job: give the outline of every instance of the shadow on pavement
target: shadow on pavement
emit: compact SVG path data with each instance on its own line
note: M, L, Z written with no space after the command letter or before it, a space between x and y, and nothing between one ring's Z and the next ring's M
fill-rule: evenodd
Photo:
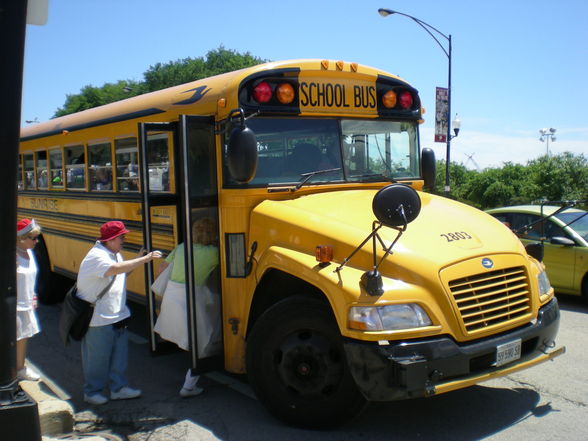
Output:
M107 430L133 441L160 441L172 439L193 440L269 441L279 439L283 441L347 441L420 439L425 440L474 440L484 438L529 418L540 418L554 411L549 404L539 407L540 395L531 388L510 389L478 386L430 398L388 403L372 403L359 417L336 430L320 432L302 430L285 426L269 415L258 401L207 378L200 379L205 392L197 397L182 399L178 394L188 362L188 354L182 351L154 357L150 354L147 343L130 343L130 385L143 389L143 396L139 399L110 402L102 406L92 406L83 402L81 360L79 343L75 342L65 348L59 340L57 327L60 309L58 305L41 305L38 311L43 331L31 340L29 354L30 360L69 395L76 414L76 430L80 432ZM137 333L143 326L141 314L137 314L132 329Z
M560 309L569 311L573 312L588 313L588 299L580 296L569 295L561 294L557 294L557 298L559 303Z

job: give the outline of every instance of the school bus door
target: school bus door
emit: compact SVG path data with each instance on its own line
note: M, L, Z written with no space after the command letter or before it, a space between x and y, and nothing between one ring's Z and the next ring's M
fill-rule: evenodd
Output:
M210 220L215 230L214 238L216 249L219 250L218 235L218 200L214 124L214 118L181 115L178 123L164 124L175 133L175 158L178 231L178 242L186 244L194 243L192 226L204 218ZM202 284L200 271L202 263L195 247L184 246L185 280L188 328L191 360L191 367L198 372L202 372L222 367L222 348L220 274L217 266ZM157 198L148 191L144 191L143 195L145 233L145 247L150 250L149 212L150 206ZM151 350L157 350L157 337L153 330L156 318L156 307L154 293L149 292L149 323ZM146 154L148 131L161 131L165 127L158 123L140 124L140 139L142 158L148 157ZM146 273L146 282L150 288L153 281L152 265ZM142 164L145 170L148 164Z

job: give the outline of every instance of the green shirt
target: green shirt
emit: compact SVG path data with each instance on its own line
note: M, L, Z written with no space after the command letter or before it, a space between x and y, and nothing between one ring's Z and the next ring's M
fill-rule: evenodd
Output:
M194 280L197 286L204 285L208 276L215 268L219 262L219 254L217 246L207 246L199 244L193 244ZM167 257L165 261L171 264L173 261L173 265L170 280L179 283L185 283L185 264L184 243L177 246Z

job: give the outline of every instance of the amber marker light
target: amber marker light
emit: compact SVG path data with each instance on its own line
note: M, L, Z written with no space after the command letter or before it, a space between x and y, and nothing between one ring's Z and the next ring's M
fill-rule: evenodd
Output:
M315 253L316 259L319 263L324 264L331 262L333 259L333 247L329 245L318 245L315 249Z
M393 108L396 106L397 100L397 96L395 92L391 90L388 90L382 97L382 102L384 106L385 107L389 109Z
M292 85L288 83L282 83L277 86L276 92L276 96L279 102L283 104L290 104L294 100L295 94L294 89Z

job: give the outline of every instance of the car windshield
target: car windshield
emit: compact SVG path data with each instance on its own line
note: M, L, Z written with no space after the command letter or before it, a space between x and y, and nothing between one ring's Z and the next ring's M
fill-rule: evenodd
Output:
M418 134L416 122L405 122L374 120L289 118L264 118L258 117L247 120L247 126L256 133L258 156L258 165L256 174L247 186L266 186L270 184L295 184L305 179L305 184L326 183L390 181L397 179L414 179L419 177ZM224 181L227 186L237 185L226 171ZM301 175L312 173L310 177Z
M588 241L588 212L562 212L555 216L571 228L585 240Z

